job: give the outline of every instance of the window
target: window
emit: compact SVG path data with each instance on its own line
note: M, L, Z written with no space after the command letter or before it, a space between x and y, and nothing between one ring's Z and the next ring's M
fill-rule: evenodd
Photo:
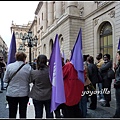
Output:
M22 40L23 35L24 34L20 33L20 37Z
M19 38L19 35L17 31L16 34L16 38Z
M44 44L43 50L43 54L46 54L46 44Z
M53 48L53 40L51 38L49 45L49 54L50 56Z
M25 32L24 34L25 38L27 35Z
M100 51L103 55L107 53L110 54L112 60L113 58L113 48L112 35L112 27L110 23L108 22L107 22L103 24L101 29L100 32Z
M40 17L39 19L39 26L40 24Z
M42 21L43 19L43 12L42 14Z

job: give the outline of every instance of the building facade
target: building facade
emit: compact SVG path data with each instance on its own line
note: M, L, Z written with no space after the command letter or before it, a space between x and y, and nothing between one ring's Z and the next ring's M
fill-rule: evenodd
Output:
M15 32L16 44L16 48L17 50L15 51L24 51L26 53L27 57L26 61L28 62L29 60L29 50L27 46L24 46L22 40L23 36L26 36L29 30L32 23L33 22L28 22L28 24L20 25L16 25L16 24L12 22L11 28L12 29L10 30Z
M7 64L8 53L8 49L7 45L4 40L3 40L1 36L0 37L0 57L3 57L4 60Z
M58 34L60 43L61 51L64 51L65 54L68 59L70 55L70 53L77 38L78 33L80 28L82 29L82 38L83 50L83 54L89 54L95 57L97 53L102 52L103 54L108 53L110 54L114 62L114 59L116 54L120 33L119 34L120 21L119 23L120 15L120 2L117 1L113 2L106 1L86 2L72 1L74 2L66 1L61 2L56 1L52 2L39 2L39 3L36 9L35 14L37 17L37 33L39 37L39 40L37 48L38 52L36 53L41 53L46 54L48 58L50 57L52 46L53 45L56 34Z
M45 54L48 58L49 60L51 53L56 34L58 33L61 52L63 52L64 51L66 58L70 58L70 53L77 38L78 33L81 27L82 31L82 38L83 54L88 54L94 57L95 58L98 52L99 53L100 52L104 54L108 52L111 56L111 59L115 60L120 33L120 2L118 1L90 1L92 2L86 1L64 1L60 2L56 1L46 1L42 2L40 1L35 11L35 19L29 27L32 30L34 30L36 35L37 35L38 39L37 47L32 50L33 57L35 57L39 55L40 54Z

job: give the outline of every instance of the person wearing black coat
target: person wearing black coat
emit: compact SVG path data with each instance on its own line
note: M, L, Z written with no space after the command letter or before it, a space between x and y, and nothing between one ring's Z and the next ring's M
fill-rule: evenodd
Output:
M114 65L115 73L115 79L114 86L115 90L116 104L116 110L114 115L113 118L120 118L120 51L117 51L117 56L118 64L116 65L117 64Z
M90 55L87 59L88 67L88 76L95 89L96 89L96 84L98 81L98 71L97 67L94 63L94 58L91 56ZM97 106L97 95L96 94L92 94L90 98L91 98L91 103L89 109L95 110Z
M111 95L111 87L112 79L108 78L108 74L107 76L108 72L108 70L112 68L112 61L110 59L110 55L109 54L105 54L103 55L104 63L99 70L100 70L101 75L103 79L102 84L103 88L103 92L106 88L107 90L107 94L106 92L102 93L104 94L105 102L101 104L103 107L110 107Z

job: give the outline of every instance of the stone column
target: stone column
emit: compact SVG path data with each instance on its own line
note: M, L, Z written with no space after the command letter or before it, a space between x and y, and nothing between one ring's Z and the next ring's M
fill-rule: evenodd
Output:
M70 2L66 2L66 12L67 14L75 16L79 16L79 11L77 7L78 6L78 2L72 2L68 1Z
M58 19L62 14L62 2L60 2L56 1L55 4L56 10L55 15L56 13L56 19Z
M53 25L54 13L54 9L53 2L48 2L48 25L49 27L52 23Z

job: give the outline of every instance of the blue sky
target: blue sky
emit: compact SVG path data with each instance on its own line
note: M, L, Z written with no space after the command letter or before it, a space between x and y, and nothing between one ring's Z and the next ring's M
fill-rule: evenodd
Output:
M17 25L21 25L26 24L30 21L33 21L34 19L35 14L34 14L36 9L39 2L40 1L0 1L0 35L3 39L7 45L8 47L9 48L12 35L11 34L10 28L12 23L12 21Z

